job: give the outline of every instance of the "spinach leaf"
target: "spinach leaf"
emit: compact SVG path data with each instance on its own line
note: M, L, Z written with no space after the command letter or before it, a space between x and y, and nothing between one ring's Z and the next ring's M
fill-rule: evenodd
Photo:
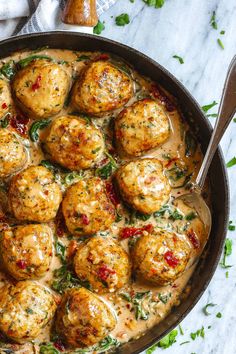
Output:
M16 72L15 62L12 60L10 60L10 61L6 63L1 67L0 71L7 79L11 80L14 76Z
M51 61L52 61L54 60L50 57L46 55L32 55L30 56L20 60L17 64L20 68L24 68L25 67L34 60L41 59L47 59Z
M42 354L60 354L60 353L51 343L45 344L47 343L44 343L40 345L40 349L39 353Z
M42 119L42 120L34 122L31 126L29 132L29 134L31 141L35 142L38 141L39 137L39 133L38 131L43 129L47 127L51 122L51 120L47 119Z

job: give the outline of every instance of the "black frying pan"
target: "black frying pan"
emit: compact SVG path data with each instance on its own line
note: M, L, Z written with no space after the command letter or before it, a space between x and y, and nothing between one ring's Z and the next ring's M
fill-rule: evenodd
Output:
M73 32L47 32L27 35L11 38L0 42L0 59L10 55L13 51L25 49L35 49L39 47L48 46L52 48L91 51L106 51L119 56L126 60L144 75L159 83L176 98L185 118L197 128L202 150L204 153L209 142L211 133L211 128L200 107L191 95L178 80L174 77L165 69L153 60L141 53L125 45L103 38L85 34L81 34ZM191 279L191 291L188 297L165 318L162 322L151 329L142 337L137 340L129 342L118 349L117 352L124 354L134 354L139 353L159 340L182 321L195 305L207 287L214 273L219 261L223 246L227 228L229 209L229 189L225 165L221 150L218 149L211 166L209 173L212 195L212 217L213 221L211 233L205 254L201 259L194 274Z

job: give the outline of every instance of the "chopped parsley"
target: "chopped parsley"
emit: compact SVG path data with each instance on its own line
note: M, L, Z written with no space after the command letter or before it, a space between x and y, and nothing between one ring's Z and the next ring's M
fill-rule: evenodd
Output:
M232 221L229 221L228 228L229 231L235 231L236 228L235 224L234 226Z
M130 19L128 14L126 13L122 13L122 14L118 16L115 18L115 22L117 26L124 26L130 23Z
M99 19L97 24L93 29L93 33L99 35L100 35L105 28L104 22L103 24Z
M160 8L164 5L165 1L166 0L143 0L143 2L145 2L148 6L152 6L156 8Z
M184 64L184 62L183 58L177 55L173 55L173 59L174 58L178 60L180 64Z
M8 79L11 80L14 76L16 72L15 62L12 60L10 60L10 61L6 63L1 67L0 72L3 75Z
M173 330L162 339L158 342L158 347L160 347L164 349L166 349L173 345L176 341L176 338L178 334L178 330L174 329L176 330Z
M166 304L170 298L171 297L171 293L167 294L163 294L159 293L158 295L158 299L164 304Z
M228 268L232 267L232 265L227 265L226 262L227 257L231 255L232 253L232 240L228 238L227 238L225 242L223 258L221 262L220 263L221 267L225 269Z
M213 101L212 103L202 106L202 110L206 113L207 112L212 108L218 104L216 101Z
M213 303L209 303L207 304L203 307L203 313L207 316L209 316L211 314L208 310L209 307L214 307L217 305Z
M218 29L218 26L216 20L216 13L217 12L213 11L210 21L210 24L212 27L213 28L216 30Z
M191 339L194 340L198 337L205 338L205 333L203 325L202 328L196 331L197 332L192 332L190 335Z
M181 325L179 323L179 330L181 335L184 335L184 332Z
M66 249L66 248L62 243L57 240L55 243L55 248L56 254L60 259L63 265L64 263L65 265L66 259L65 255Z
M229 161L227 162L226 167L229 168L235 165L236 165L236 157L234 157Z
M218 45L222 48L220 49L224 49L224 46L220 38L218 38L217 41Z
M217 318L222 318L222 315L219 311L216 315Z
M138 292L131 296L129 293L120 293L120 296L126 301L132 304L135 315L136 320L147 320L149 317L150 312L149 311L148 306L144 306L144 302L148 301L149 302L151 298L152 294L151 291L148 291L144 292Z
M223 30L219 33L222 35L226 34L225 33L225 31Z

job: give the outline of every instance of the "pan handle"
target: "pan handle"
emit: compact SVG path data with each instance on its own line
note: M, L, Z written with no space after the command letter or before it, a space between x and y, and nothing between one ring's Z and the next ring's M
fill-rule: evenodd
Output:
M96 0L68 0L65 8L62 15L62 21L67 24L80 26L91 27L95 26L98 22L98 18L96 8Z

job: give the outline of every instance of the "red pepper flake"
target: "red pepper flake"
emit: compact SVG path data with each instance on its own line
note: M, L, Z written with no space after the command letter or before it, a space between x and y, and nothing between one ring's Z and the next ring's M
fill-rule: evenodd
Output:
M34 84L32 84L32 87L31 87L33 91L35 91L39 89L41 85L41 81L42 79L41 75L39 75L36 80Z
M152 232L153 230L153 225L149 224L143 227L139 228L131 227L126 227L122 229L120 235L121 239L126 239L135 236L141 235L144 232L142 231Z
M54 347L60 351L62 352L66 349L65 348L63 344L59 338L57 341L53 343Z
M19 268L24 270L25 269L27 268L27 265L25 261L24 260L20 260L16 262L16 264Z
M98 269L97 274L98 276L101 280L106 281L108 277L112 274L113 274L117 273L113 270L107 267L107 265L103 265Z
M174 255L172 251L168 251L164 254L164 258L166 262L167 262L170 267L174 268L178 265L179 261Z
M159 99L165 106L167 110L167 111L171 112L175 110L176 108L174 104L170 99L160 88L155 85L152 85L151 92L152 96L155 98Z
M108 195L108 196L112 203L116 206L120 204L120 200L118 195L112 183L110 182L106 182L105 187L106 185L106 191Z
M82 214L81 213L82 223L85 225L89 225L89 221L90 222L88 217L86 216L88 215Z
M194 249L199 249L200 247L200 243L198 238L195 232L191 229L191 230L187 232L187 235L189 239L192 244Z
M16 131L22 135L26 135L28 129L27 125L29 121L29 118L25 117L21 115L15 115L10 118L10 124Z
M2 105L2 109L6 109L8 107L6 103L3 103Z
M110 56L107 54L101 54L97 56L94 58L94 61L98 61L102 60L105 61L110 59Z

